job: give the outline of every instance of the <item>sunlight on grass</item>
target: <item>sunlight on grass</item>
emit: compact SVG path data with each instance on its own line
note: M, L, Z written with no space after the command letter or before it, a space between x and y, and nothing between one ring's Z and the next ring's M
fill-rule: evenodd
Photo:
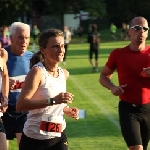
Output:
M15 138L14 140L10 140L9 143L9 150L18 150L17 144L17 140Z

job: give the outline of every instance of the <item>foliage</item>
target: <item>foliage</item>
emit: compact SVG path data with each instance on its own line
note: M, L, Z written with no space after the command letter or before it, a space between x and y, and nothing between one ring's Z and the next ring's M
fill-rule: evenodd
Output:
M26 12L27 15L29 13L31 9L30 10L31 6L31 1L21 0L1 0L0 3L1 1L0 6L0 19L1 17L0 25L9 25L13 22L18 20L18 17L23 18Z
M104 2L104 0L93 0L92 2L88 0L83 0L83 1L85 5L85 10L90 13L90 16L93 17L100 18L104 18L106 15L106 6Z
M106 4L106 8L108 16L109 19L119 26L121 26L121 23L124 22L128 23L130 20L131 19L137 16L142 16L149 20L150 22L150 10L149 12L150 5L150 1L145 1L147 0L142 1L132 0L105 0Z
M45 10L45 12L49 12L56 15L57 13L57 15L67 13L78 13L82 10L83 11L88 11L90 14L92 16L101 18L102 16L103 18L106 13L105 9L105 5L103 1L104 0L93 0L91 4L91 1L87 0L77 0L79 1L73 0L57 0L57 4L55 1L51 0L50 2L50 0L46 2L47 6Z
M31 20L34 15L34 12L37 12L39 17L41 16L39 15L58 15L63 22L63 14L68 13L72 13L79 14L80 11L85 11L89 12L91 19L99 18L102 19L106 19L110 22L112 21L118 26L116 27L121 27L121 23L124 22L129 23L130 19L136 16L141 16L145 17L149 22L150 20L150 10L149 12L150 5L150 1L142 0L144 1L130 0L92 0L94 1L88 0L56 0L58 1L50 0L0 0L0 26L5 25L9 25L13 22L18 20L19 17L21 21L25 21L25 15L27 18L27 23L30 23Z
M68 13L74 13L78 14L81 10L83 11L87 11L89 12L91 16L102 18L106 13L105 9L105 5L103 1L104 0L93 0L92 4L91 1L87 0L77 0L79 1L73 0L57 0L57 2L52 0L32 0L28 1L24 0L1 0L0 11L0 16L1 20L0 25L8 25L13 22L18 20L18 18L21 18L21 21L24 21L24 15L27 15L27 21L29 21L30 20L33 13L34 12L36 12L41 15L49 15L47 14L61 16L63 19L63 14Z

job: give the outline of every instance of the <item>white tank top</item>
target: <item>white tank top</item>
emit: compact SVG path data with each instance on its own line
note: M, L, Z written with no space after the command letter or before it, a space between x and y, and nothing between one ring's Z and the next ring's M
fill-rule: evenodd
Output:
M48 114L56 116L63 116L64 113L63 112L64 107L68 105L65 104L63 103L61 104L57 104L52 106L48 106L44 108L38 109L30 110L28 116L27 115L27 120L25 123L23 131L25 135L31 138L42 140L46 139L55 138L52 136L40 134L40 126L43 114ZM59 74L57 78L52 77L46 70L42 63L40 61L39 63L34 66L36 66L41 69L43 76L43 83L39 86L37 90L31 99L35 100L39 100L43 99L52 98L62 92L66 92L66 80L64 72L59 66L58 68ZM63 120L63 131L66 127L66 123L64 119Z

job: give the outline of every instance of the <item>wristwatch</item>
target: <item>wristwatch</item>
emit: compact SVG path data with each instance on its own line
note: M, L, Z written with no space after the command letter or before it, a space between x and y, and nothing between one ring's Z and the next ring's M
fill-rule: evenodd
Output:
M47 100L47 104L50 106L53 106L51 105L55 104L55 100L52 98L48 98Z

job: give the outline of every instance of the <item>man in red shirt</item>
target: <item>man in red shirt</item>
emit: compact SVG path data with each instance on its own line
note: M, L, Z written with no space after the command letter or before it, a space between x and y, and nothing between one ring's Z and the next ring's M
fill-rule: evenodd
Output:
M130 44L123 48L118 48L112 51L106 63L101 72L99 82L105 87L111 90L112 94L120 97L119 106L119 117L122 134L127 145L130 150L147 150L148 142L150 138L150 46L145 45L146 38L148 37L148 29L149 31L148 23L146 19L142 17L136 17L131 20L129 27ZM111 81L111 77L116 68L118 73L119 85L114 85Z

